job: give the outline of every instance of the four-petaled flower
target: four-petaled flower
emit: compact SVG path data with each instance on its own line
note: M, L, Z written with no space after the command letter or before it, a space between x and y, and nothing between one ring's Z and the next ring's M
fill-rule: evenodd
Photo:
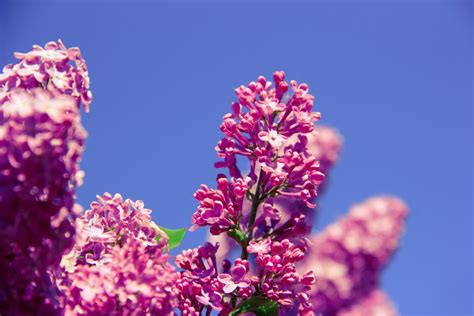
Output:
M259 136L260 140L268 142L273 148L278 149L285 143L287 138L280 134L275 130L272 129L267 132L265 131L261 131L258 136Z
M268 238L261 241L250 241L249 245L247 247L247 251L250 253L265 254L269 252L271 248L271 240Z
M238 264L231 269L230 274L225 273L221 274L217 277L220 282L224 284L224 289L223 287L224 292L228 294L234 292L238 288L248 288L251 284L250 280L245 277L247 272L247 268L242 264Z
M265 116L266 115L273 115L273 113L277 112L282 111L285 109L285 105L281 103L277 102L279 101L275 99L268 99L263 102L259 102L257 103L258 105L261 109Z

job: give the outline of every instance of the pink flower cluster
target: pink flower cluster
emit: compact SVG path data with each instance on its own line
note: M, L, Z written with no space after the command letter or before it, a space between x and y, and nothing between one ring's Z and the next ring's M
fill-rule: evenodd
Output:
M312 307L307 293L316 280L311 270L302 275L297 272L295 263L302 260L304 256L303 249L297 247L286 239L281 242L266 239L261 241L251 241L247 247L248 252L256 255L259 271L258 275L249 275L250 269L249 261L237 257L232 265L229 260L223 260L221 268L218 266L216 256L218 245L207 243L203 246L191 250L187 250L177 256L175 260L178 266L183 269L178 284L180 308L183 315L200 315L200 311L205 310L209 313L213 310L218 311L220 315L227 315L233 310L236 298L244 300L254 295L263 295L269 299L278 302L284 315L292 310L302 315L312 315Z
M314 246L310 255L307 259L303 268L313 268L318 274L318 285L311 294L314 308L326 315L336 315L339 310L357 302L365 297L377 287L381 270L389 260L399 243L399 239L403 230L403 223L407 213L407 209L403 202L396 198L386 197L374 197L363 203L353 206L346 217L332 224L321 233L315 236L312 241Z
M303 315L312 315L312 308L308 293L314 281L314 275L309 271L300 275L296 268L297 262L303 260L307 247L305 236L310 232L310 227L306 224L304 215L298 215L283 221L280 213L274 206L275 197L281 196L313 206L312 202L316 196L318 186L324 178L318 160L308 152L308 137L313 131L313 125L319 118L319 113L312 112L314 97L308 93L308 85L284 81L284 72L274 72L274 85L263 77L235 90L239 101L232 104L232 112L224 116L221 129L225 136L216 147L217 154L224 160L214 164L218 168L228 168L231 179L221 174L217 176L217 189L211 189L204 185L194 194L200 205L193 216L193 230L200 226L210 226L210 231L227 245L228 240L233 240L241 249L241 254L232 267L227 259L216 255L219 247L209 244L204 248L190 250L177 258L177 263L183 270L180 282L183 289L197 283L204 282L181 299L183 313L192 315L204 309L220 311L220 315L226 315L250 297L261 296L278 303L282 314L293 312ZM250 171L244 176L237 164L237 155L248 158ZM256 262L255 271L250 270L249 257ZM218 270L218 261L223 262L222 271ZM203 279L202 271L207 271L207 279ZM207 300L195 298L202 294ZM200 258L202 252L210 257ZM193 261L194 265L184 264Z
M297 247L286 238L282 242L274 241L271 245L268 239L254 243L251 242L247 248L249 253L255 253L257 257L256 260L260 271L259 275L253 278L256 283L258 282L261 291L269 298L276 301L283 307L288 307L290 310L293 306L296 297L299 303L298 310L300 314L311 314L312 308L309 298L308 292L315 281L315 275L309 270L301 276L297 272L295 264L304 259L305 254L303 249Z
M308 139L308 150L320 162L320 170L324 173L327 178L330 171L337 162L342 145L342 136L335 130L331 128L323 126L315 126L314 131L307 135ZM312 223L316 218L317 208L309 207L304 201L296 199L288 199L286 196L274 198L274 204L275 208L270 208L273 212L275 219L282 221L286 221L291 219L295 219L304 214L307 223ZM221 243L217 254L217 258L224 258L228 256L237 245L223 235L218 236L211 236L210 240ZM248 205L244 205L243 211L244 217L248 215L249 209ZM319 193L323 189L327 182L327 179L318 186ZM317 200L312 198L311 203L314 204ZM296 137L287 141L294 142ZM307 225L306 229L311 229ZM264 218L259 220L266 220Z
M98 196L96 201L92 202L90 208L77 220L77 241L71 253L63 257L64 274L61 281L61 286L65 293L67 310L70 315L95 313L106 314L167 315L172 313L173 308L177 305L174 284L178 276L174 269L168 262L169 257L167 249L168 238L151 219L151 210L144 208L143 201L124 200L119 194L113 195L106 193L102 196Z
M174 268L168 262L168 255L162 252L162 248L157 247L149 248L136 239L130 239L123 242L122 247L113 247L110 253L110 262L99 265L79 265L74 272L69 274L68 279L69 284L63 286L66 300L66 315L173 315L173 309L177 304L174 284L177 278Z
M60 294L49 273L57 268L63 254L73 245L74 227L70 220L75 219L81 208L75 205L75 186L81 183L83 174L79 168L86 133L80 122L79 112L73 98L38 88L29 90L18 89L9 94L9 100L0 104L0 254L0 314L5 315L39 314L50 315L60 314L61 309Z
M355 206L348 217L342 219L320 234L314 236L309 249L310 253L298 267L299 272L311 269L316 272L316 285L311 292L314 311L319 312L326 316L337 315L351 316L365 315L369 316L386 315L396 315L396 311L382 292L377 287L382 268L387 264L398 245L407 211L406 206L398 199L390 197L375 197L362 204ZM342 145L342 138L334 129L320 126L309 136L308 148L320 162L322 169L327 176L337 161ZM295 209L305 214L311 220L316 219L317 209L307 207L305 203L297 200L282 197L275 199L276 214L280 215L283 220L297 219L300 215ZM212 236L211 240L220 242L221 246L217 254L217 258L225 258L231 254L236 245L221 235ZM346 238L337 242L328 237L328 231L333 229L343 234ZM332 254L336 259L329 260Z
M81 102L87 107L92 99L86 67L78 48L66 49L62 43L47 43L45 50L37 45L29 54L14 54L21 62L5 66L0 76L0 251L0 315L40 314L49 315L60 314L62 308L59 291L52 276L59 265L62 255L73 245L74 227L71 223L80 211L80 207L75 204L75 188L82 183L83 174L78 165L82 155L86 133L81 124L78 106Z
M336 316L394 316L398 315L397 311L390 302L387 297L382 291L378 290L374 290L367 295L362 298L357 304L350 306L338 312Z
M110 253L113 248L117 246L121 246L128 239L135 239L147 247L155 247L162 248L167 246L167 241L168 237L151 220L151 210L145 208L143 201L133 201L129 199L124 200L120 194L113 195L106 193L101 196L97 196L97 201L90 203L90 209L85 211L77 221L77 241L74 247L73 251L79 259L77 263L82 264L101 265L110 261Z
M237 165L236 154L249 158L250 168L249 176L254 184L260 179L261 190L269 194L269 196L282 195L300 199L310 204L310 200L316 196L317 188L325 176L319 171L319 162L307 150L307 137L313 130L313 123L320 119L320 114L312 111L314 97L308 93L308 85L300 84L293 80L289 84L284 80L285 76L283 71L274 72L275 87L261 75L256 82L237 88L236 92L239 102L232 103L232 113L226 114L220 128L226 136L216 145L217 155L225 160L215 163L218 168L227 167L231 176L235 178L242 178L240 169ZM292 136L299 140L291 145L286 141ZM291 86L291 93L287 92Z
M323 126L317 126L308 138L308 150L317 158L320 163L323 173L327 174L336 163L338 161L343 142L342 137L335 129L329 127Z
M6 66L0 78L0 254L0 315L63 315L97 315L101 314L120 315L171 315L177 305L175 284L178 274L168 261L168 236L151 221L150 210L144 208L143 202L125 200L119 195L104 194L78 219L81 208L75 204L75 188L82 183L84 173L78 168L87 134L80 123L79 107L82 102L87 111L91 100L87 70L78 48L66 49L62 43L49 42L44 48L35 45L32 52L14 55L21 60L18 64Z
M233 178L230 180L221 174L217 181L217 190L209 189L206 185L202 185L200 189L195 192L194 197L200 202L198 211L193 214L192 220L194 225L193 230L199 226L211 225L211 234L217 235L228 230L237 224L240 219L242 209L245 196L249 188L250 178Z
M213 310L229 312L232 308L229 301L226 302L222 299L226 296L225 287L228 292L231 285L227 285L232 281L232 276L225 274L220 276L223 282L219 280L218 268L215 254L219 245L214 245L210 243L205 243L204 245L194 249L184 251L174 259L176 263L182 270L177 285L179 292L179 308L182 314L195 316L200 315L202 310L206 309L209 313ZM235 265L234 269L240 269L240 272L234 272L234 276L238 273L240 278L244 278L248 266L246 262L238 261ZM225 264L224 270L228 272L231 265L228 261ZM239 284L244 288L250 285L247 283ZM237 284L231 291L232 292L237 288Z
M21 61L16 64L9 64L3 68L3 72L0 76L0 105L8 101L12 93L16 89L21 89L30 90L36 88L41 88L62 95L70 95L75 101L78 107L82 103L87 113L92 99L92 94L89 89L90 83L87 67L85 61L82 57L79 48L76 47L67 49L60 39L58 42L50 42L46 44L44 48L37 45L33 45L33 50L27 53L14 53L15 57Z

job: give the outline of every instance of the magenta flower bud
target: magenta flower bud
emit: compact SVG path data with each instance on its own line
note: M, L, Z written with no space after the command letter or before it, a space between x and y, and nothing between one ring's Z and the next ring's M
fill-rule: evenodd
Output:
M284 80L285 78L285 72L283 71L275 71L273 75L273 79L276 84L278 84Z
M239 116L241 113L242 106L238 103L237 102L233 102L232 105L232 110L235 116Z

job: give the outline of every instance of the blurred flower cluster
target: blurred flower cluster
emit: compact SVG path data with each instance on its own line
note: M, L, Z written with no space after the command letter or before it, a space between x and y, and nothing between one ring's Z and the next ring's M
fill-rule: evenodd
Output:
M28 54L16 54L20 60L18 64L6 66L0 77L0 251L0 315L40 314L53 315L61 311L60 293L51 274L59 265L62 255L72 246L75 229L72 221L80 212L80 207L75 204L75 187L81 184L83 175L79 168L86 133L81 124L78 107L83 100L85 107L91 100L77 96L78 91L90 97L87 87L88 78L86 69L78 49L67 49L60 43L50 42L45 49L38 47ZM72 82L70 87L57 87L51 83L55 71L59 71ZM68 64L74 59L75 65Z
M35 47L29 53L15 53L19 63L6 65L0 78L0 315L212 315L325 315L329 316L396 315L396 311L378 287L380 272L397 248L407 210L399 198L375 197L353 207L346 216L311 238L311 224L316 218L318 192L324 191L323 180L337 161L343 140L333 129L315 126L321 115L313 110L314 99L307 85L285 80L285 72L274 72L273 82L261 76L254 82L236 89L237 100L223 119L220 128L224 135L215 148L220 159L214 166L224 172L217 175L215 189L203 184L194 194L198 206L191 219L191 230L209 226L211 241L177 255L174 261L178 269L171 263L169 250L179 244L184 230L168 230L152 222L151 212L143 203L107 193L97 197L85 212L76 203L75 188L82 184L84 174L79 167L87 134L79 121L81 104L87 113L92 99L87 68L78 48L67 48L59 41Z
M352 207L347 215L329 226L322 232L312 238L312 252L302 266L315 269L318 276L318 285L311 294L314 308L325 315L340 315L343 309L350 307L357 311L357 304L369 305L372 300L365 299L378 287L381 270L387 263L398 245L403 226L403 222L407 212L407 208L399 199L391 197L374 197ZM342 315L352 315L350 311L345 311ZM376 314L363 314L367 315L378 315Z
M334 222L321 232L311 237L312 245L310 249L310 254L302 264L301 269L313 268L316 272L318 286L314 287L311 293L311 300L315 309L324 315L351 316L365 315L370 316L385 315L389 316L397 314L396 310L389 302L387 298L378 288L382 270L389 261L397 248L404 230L404 222L408 212L406 205L399 198L388 196L376 196L356 205L352 206L347 215ZM342 138L334 129L326 127L319 127L316 131L319 136L310 138L312 151L325 167L324 171L329 177L331 169L337 161L342 144ZM314 219L319 209L306 209Z

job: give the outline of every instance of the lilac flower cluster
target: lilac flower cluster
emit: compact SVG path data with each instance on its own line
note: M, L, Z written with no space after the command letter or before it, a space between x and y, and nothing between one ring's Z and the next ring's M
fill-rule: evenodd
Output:
M82 155L86 133L81 124L78 106L83 103L86 108L92 100L86 66L78 48L67 49L60 43L49 42L45 48L34 46L33 51L25 54L15 53L20 62L5 66L0 76L0 251L0 315L40 314L45 315L60 315L62 307L59 291L53 279L53 275L64 253L72 246L74 234L73 220L81 210L75 203L75 187L82 183L83 174L78 165Z
M161 248L149 248L135 239L127 239L122 246L113 248L110 254L111 261L102 265L79 265L74 272L69 274L69 280L70 284L63 289L67 300L66 309L66 315L173 315L173 309L177 304L174 291L174 284L176 280L174 268L168 262L168 255L164 255Z
M204 245L197 248L183 251L180 255L176 256L175 261L178 266L183 269L177 282L177 286L179 293L179 309L183 315L198 316L205 308L209 314L213 310L230 312L232 308L230 301L224 303L223 298L225 297L224 288L227 284L220 282L218 278L218 267L215 255L218 246L206 242ZM244 268L244 273L240 272L240 277L243 277L247 271L245 262L240 261L235 264L238 270ZM223 268L225 272L229 272L231 265L230 261L226 261ZM242 287L249 287L248 283L242 284Z
M379 282L379 275L381 270L386 264L395 250L398 246L400 237L403 230L403 223L407 213L407 209L404 203L397 198L387 197L375 197L352 207L347 216L329 226L321 233L315 236L312 241L314 246L302 269L314 268L318 275L318 286L311 294L314 308L327 316L336 315L339 310L352 305L363 299L376 288Z
M295 263L302 260L305 256L304 249L297 247L285 238L282 242L274 241L271 245L268 239L259 242L250 243L247 249L249 253L255 253L257 264L260 269L259 277L254 277L254 282L258 282L263 293L269 298L278 302L281 306L290 308L294 303L295 298L298 298L300 305L299 311L303 314L308 314L311 310L311 305L309 301L309 296L306 292L315 282L315 275L309 270L300 276L296 270Z
M357 304L350 306L338 312L336 316L394 316L398 315L398 314L395 308L390 302L385 294L380 290L374 290L367 295L362 298Z
M200 203L198 211L193 216L192 220L194 224L193 230L200 226L210 225L212 234L217 235L228 230L240 220L241 212L245 196L249 188L250 178L233 178L230 180L221 174L217 181L217 190L209 189L206 185L202 185L200 189L196 192L194 196Z
M324 173L327 178L332 168L337 162L342 145L342 137L335 129L324 126L315 126L314 131L307 135L308 141L308 150L320 162L320 170ZM296 218L304 214L308 223L312 223L316 218L317 208L309 207L304 201L296 199L290 199L284 196L274 198L275 213L281 221L285 221ZM231 240L222 235L216 236L211 234L210 241L219 242L220 246L217 253L217 258L225 258L238 246ZM328 180L324 180L318 187L318 192L321 192ZM245 216L249 211L249 207L244 207L243 212ZM289 139L288 143L296 141L294 136L293 139ZM317 199L313 199L310 203L314 204Z
M74 256L78 258L78 264L102 265L110 261L110 252L116 245L121 246L128 239L135 239L148 247L162 248L167 246L167 236L151 220L151 210L145 208L143 201L133 201L129 199L124 200L120 194L113 195L106 193L101 196L97 196L97 201L92 202L89 209L84 212L76 222L77 228L77 240L73 250Z
M283 221L280 213L274 206L275 197L281 196L313 206L312 202L316 196L318 186L324 178L318 160L308 152L308 137L314 130L313 124L320 118L319 113L312 112L314 97L308 93L308 86L292 81L288 84L284 79L284 72L274 72L274 85L263 77L259 77L257 81L235 89L239 101L232 104L232 113L226 114L220 127L225 136L215 147L219 157L223 159L214 165L218 168L227 168L231 177L220 174L217 179L217 189L211 189L204 185L194 194L200 205L193 216L193 229L202 226L210 226L210 233L224 241L233 240L241 249L241 256L232 264L226 259L216 256L219 245L214 246L210 243L203 247L185 252L175 260L183 270L179 283L181 289L189 289L181 298L181 311L187 315L197 315L204 309L209 313L213 310L219 311L221 315L226 315L249 297L262 296L271 301L277 302L283 315L293 310L302 315L313 314L308 292L314 282L314 275L309 271L300 275L296 268L297 262L303 260L307 247L305 236L311 231L302 214ZM236 162L238 154L248 159L250 171L244 176ZM249 266L249 257L256 262L255 271Z
M320 162L321 168L326 175L338 160L342 146L343 140L341 135L335 129L325 126L318 126L312 134L308 138L308 149L318 160Z
M85 61L82 57L79 48L66 48L60 39L58 42L50 42L46 44L44 48L37 45L33 45L33 50L27 53L15 53L14 56L20 60L17 64L9 64L3 68L3 72L0 76L0 105L8 101L11 95L15 89L21 89L30 90L36 88L41 88L55 93L59 95L70 95L75 101L78 107L83 104L87 113L92 100L92 94L89 89L90 83L87 67Z
M144 208L143 201L124 200L119 194L111 195L106 193L102 196L98 196L96 201L92 202L90 207L77 221L77 241L71 253L65 256L62 263L64 270L60 284L65 294L67 314L74 315L80 314L141 315L170 315L177 304L176 298L177 294L174 285L178 275L168 261L168 237L151 219L151 210Z
M38 88L30 90L18 89L11 93L7 102L0 105L0 254L0 314L5 315L41 314L48 315L60 314L61 307L58 290L49 273L58 266L62 256L72 245L75 227L70 222L80 211L80 207L74 204L76 185L80 184L83 175L78 166L83 149L86 133L81 124L78 110L73 98Z
M319 162L307 151L307 137L313 130L313 123L320 119L320 114L312 111L314 97L308 93L308 86L292 80L290 84L292 92L288 94L289 84L284 80L285 76L284 72L280 71L274 74L275 87L261 75L256 82L251 82L247 87L241 86L235 90L239 101L232 104L232 113L226 114L220 128L226 136L216 145L217 155L225 160L215 163L218 168L227 167L231 177L242 178L241 172L237 164L236 156L240 155L248 158L250 163L250 169L249 176L255 186L260 180L259 189L270 196L281 195L297 198L311 204L310 200L316 196L317 186L323 180L324 176L319 169ZM286 145L289 137L295 137L299 140L293 144Z
M304 259L303 264L299 266L299 271L305 271L310 268L315 270L317 277L317 287L312 291L314 310L325 315L342 315L346 316L371 315L397 315L395 311L384 294L376 288L381 270L388 262L398 244L407 210L403 203L395 198L378 197L354 208L372 210L377 206L382 215L368 213L361 226L370 225L371 229L380 229L379 233L351 229L354 224L348 225L339 223L349 221L345 218L335 224L343 232L356 231L352 235L347 237L347 242L361 243L368 254L364 256L354 254L352 259L350 251L344 250L345 256L341 252L341 246L335 246L333 240L329 238L322 238L318 235L312 238L310 250L312 254ZM320 161L321 169L327 176L338 159L342 144L342 138L337 131L331 128L319 126L308 137L308 147L312 154ZM296 210L303 212L309 220L316 219L318 209L307 207L305 203L294 199L280 198L275 198L275 206L283 219L289 219L298 217ZM211 240L218 241L221 245L216 255L218 259L228 257L237 246L222 235L211 236ZM314 254L325 250L329 253L333 253L342 260L327 262L325 257L321 258ZM345 287L341 285L341 289L326 285L334 279L336 286L341 279L343 284L353 284ZM349 295L350 299L346 300L339 298L337 292L343 288L345 295ZM345 274L337 277L341 271L354 271L354 276ZM368 277L360 277L364 270L368 272ZM334 303L333 307L325 306L331 304L331 299ZM389 229L383 233L383 227ZM380 248L374 248L376 244Z

